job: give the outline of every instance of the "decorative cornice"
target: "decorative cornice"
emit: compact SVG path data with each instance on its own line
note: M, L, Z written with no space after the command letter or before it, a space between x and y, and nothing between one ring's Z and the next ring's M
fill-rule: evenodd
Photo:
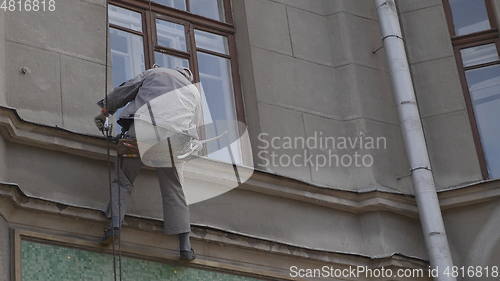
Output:
M274 255L283 255L293 258L312 260L325 264L335 264L341 266L366 266L370 268L390 267L403 268L427 268L427 261L417 258L395 253L389 256L379 257L373 257L362 255L318 250L260 238L200 225L192 225L192 237L205 243L214 243L239 248L245 251L249 250ZM70 241L78 247L78 239L69 237L65 235L55 235L56 230L49 230L49 226L52 215L57 215L59 221L64 218L68 218L72 221L84 224L90 224L95 226L95 222L104 224L107 220L101 210L70 206L42 199L32 198L23 193L19 187L14 184L0 183L0 214L17 229L33 238L51 237L44 240L65 241ZM162 233L162 221L127 215L125 227L140 231L150 233ZM25 223L14 218L21 210L27 213L19 217L31 217L36 216L38 222L48 221L37 225L43 229L35 231L30 226L31 231L25 232ZM90 236L89 239L80 239L84 245L99 245ZM200 265L211 265L208 261L200 258ZM85 237L89 234L82 234L72 233L78 237ZM283 274L275 277L284 278ZM242 271L243 267L234 269ZM124 252L128 252L125 245ZM131 254L136 254L132 250ZM264 275L269 275L263 271Z
M61 128L38 124L26 121L22 119L14 108L0 106L0 133L6 140L17 143L53 150L70 153L84 157L98 159L105 159L106 155L106 143L105 139L101 137L82 134L74 132Z
M500 179L482 181L475 183L470 183L466 185L456 187L441 191L438 193L440 204L442 209L449 209L471 205L477 204L496 199L500 197Z
M273 196L287 198L307 203L354 213L362 213L376 211L387 211L410 217L416 218L418 214L415 201L413 196L409 195L379 191L361 192L348 191L322 187L315 186L307 183L284 177L262 172L255 172L251 179L239 188L253 191Z
M359 213L379 211L386 211L414 218L418 217L418 212L415 201L412 195L382 191L357 192L317 186L289 178L260 171L255 171L251 179L238 188L299 201L354 213ZM106 140L101 137L81 134L57 127L52 127L22 120L14 108L0 106L0 132L8 141L77 155L84 157L102 160L106 160ZM475 183L438 192L443 209L448 209L482 202L500 197L500 180Z

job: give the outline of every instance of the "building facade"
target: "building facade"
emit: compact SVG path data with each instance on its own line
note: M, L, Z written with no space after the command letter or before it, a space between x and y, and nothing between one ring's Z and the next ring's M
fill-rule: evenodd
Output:
M0 281L75 280L113 280L112 248L102 248L98 242L107 221L103 214L108 198L108 166L105 141L92 122L99 109L95 104L108 90L156 64L167 67L189 67L202 84L214 119L235 119L247 125L252 147L255 171L250 180L223 195L191 205L193 244L200 257L188 265L176 262L176 239L161 234L162 208L156 176L150 168L144 168L137 179L124 226L120 247L123 278L142 280L325 280L293 275L300 269L334 268L347 269L354 267L428 272L428 260L413 189L374 2L370 0L156 0L109 0L107 11L105 0L56 0L37 11L27 11L26 5L3 8L0 18ZM499 42L500 0L397 0L397 7L424 131L454 264L461 266L487 266L494 271L500 266L500 129ZM407 277L330 276L327 280L427 280L411 274ZM186 171L186 180L198 180L200 186L209 185L210 169ZM479 280L498 280L498 276L483 277Z

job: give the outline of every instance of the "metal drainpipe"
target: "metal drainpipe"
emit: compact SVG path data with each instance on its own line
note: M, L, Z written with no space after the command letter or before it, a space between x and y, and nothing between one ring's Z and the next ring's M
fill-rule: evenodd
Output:
M405 146L411 169L411 174L422 228L431 266L437 267L440 274L435 280L442 281L455 281L455 278L442 274L445 269L451 270L453 264L434 181L417 103L400 26L396 6L394 0L375 0L384 46L389 67L394 95L398 110Z

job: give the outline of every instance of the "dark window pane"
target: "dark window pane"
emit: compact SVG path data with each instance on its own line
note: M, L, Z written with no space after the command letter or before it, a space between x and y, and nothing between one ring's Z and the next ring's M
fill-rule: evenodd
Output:
M132 78L145 70L143 40L142 36L137 35L119 30L110 28L109 32L109 36L111 52L112 74L113 85L117 86L123 82Z
M142 25L141 14L137 12L126 9L112 5L108 5L108 10L109 24L113 24L127 28L137 31L142 32Z
M495 65L478 69L466 71L466 75L475 115L488 168L489 173L491 178L500 178L500 65Z
M187 59L181 58L174 56L158 52L155 52L155 63L161 67L171 68L175 69L176 68L182 68L184 67L189 68L189 62Z
M152 2L154 2L170 7L181 10L186 10L186 7L185 0L152 0Z
M185 33L185 28L183 25L163 20L156 19L156 24L157 40L159 45L166 47L183 51L187 51Z
M228 41L227 37L199 30L195 30L195 34L196 46L199 48L205 49L224 54L228 54Z
M460 50L462 58L463 64L465 67L470 66L491 62L498 60L499 58L497 49L496 44L492 43L493 44L489 44L477 46Z
M489 21L488 16L486 5L484 0L450 0L450 4L452 12L454 27L456 35L464 35L476 32L487 30L491 28Z
M225 21L224 15L223 0L190 0L190 9L192 13L220 21Z

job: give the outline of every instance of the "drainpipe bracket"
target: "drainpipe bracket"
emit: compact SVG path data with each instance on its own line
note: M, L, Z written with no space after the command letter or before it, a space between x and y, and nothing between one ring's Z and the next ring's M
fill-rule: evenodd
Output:
M412 176L413 172L417 170L427 170L432 172L432 168L431 170L430 168L426 166L424 167L418 167L410 169L409 168L409 173L406 175L399 177L396 178L397 181L398 179L398 181L402 179L407 177Z

